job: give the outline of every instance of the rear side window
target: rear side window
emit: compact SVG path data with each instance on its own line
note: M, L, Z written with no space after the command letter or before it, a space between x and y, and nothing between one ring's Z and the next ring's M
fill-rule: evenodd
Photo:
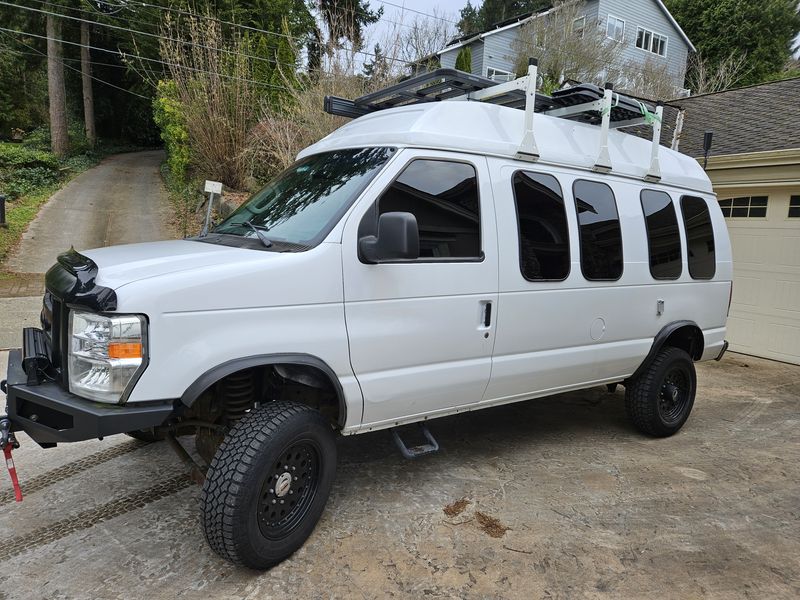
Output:
M420 259L443 258L481 258L480 213L476 170L471 164L439 160L425 160L419 159L410 163L380 198L378 204L379 214L398 211L412 213L416 218L419 227Z
M684 195L681 199L681 205L687 240L687 252L689 272L693 279L711 279L715 273L715 249L713 229L707 203L702 198Z
M641 193L641 204L645 219L648 242L650 272L654 279L676 279L680 277L682 271L681 256L681 245L678 224L675 209L670 196L664 192L644 189Z
M583 180L576 180L573 186L579 229L581 256L581 266L584 277L588 280L618 280L623 273L623 256L621 230L614 194L609 186L602 183Z
M523 277L529 281L546 280L565 280L570 270L569 238L564 201L560 185L552 175L518 171L513 175L513 186L519 235L520 253L520 267Z

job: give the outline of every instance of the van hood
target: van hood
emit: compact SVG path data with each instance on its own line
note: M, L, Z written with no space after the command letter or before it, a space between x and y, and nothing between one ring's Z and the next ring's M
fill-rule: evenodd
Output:
M249 249L243 249L189 240L173 240L166 241L121 245L89 250L80 252L95 262L99 269L96 284L115 289L133 282L183 271L201 269L223 264L268 260L280 256L275 253Z

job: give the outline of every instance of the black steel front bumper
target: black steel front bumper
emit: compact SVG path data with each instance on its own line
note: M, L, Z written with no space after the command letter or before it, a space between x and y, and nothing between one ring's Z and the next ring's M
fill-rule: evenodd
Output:
M14 348L9 354L6 387L7 399L7 412L12 424L12 431L24 431L35 441L46 448L60 442L72 442L98 438L162 425L173 412L174 406L171 401L160 403L149 403L145 406L138 405L124 406L100 403L82 398L68 392L56 383L48 382L30 385L28 376L23 368L23 350Z

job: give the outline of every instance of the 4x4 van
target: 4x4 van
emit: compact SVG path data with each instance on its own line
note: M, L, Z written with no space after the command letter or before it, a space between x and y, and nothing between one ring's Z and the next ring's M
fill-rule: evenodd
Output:
M147 438L194 435L197 453L209 461L201 494L202 524L211 549L237 564L266 569L301 547L321 515L334 479L337 435L358 434L593 386L624 384L627 411L634 425L648 436L669 436L685 425L696 395L695 361L719 358L726 349L725 327L732 282L731 250L725 224L708 178L695 160L659 145L661 109L586 85L546 97L535 93L536 67L526 77L503 84L455 71L439 70L357 100L326 99L328 111L358 117L300 154L296 163L203 237L64 253L47 274L41 329L25 329L22 348L9 353L4 445L14 444L13 431L24 431L43 447L121 433ZM653 141L616 131L614 126L637 123L654 127ZM428 429L429 444L422 450L399 445L411 457L437 447Z

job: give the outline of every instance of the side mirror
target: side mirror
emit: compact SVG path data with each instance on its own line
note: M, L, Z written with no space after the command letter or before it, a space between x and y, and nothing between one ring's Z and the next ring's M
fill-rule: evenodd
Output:
M419 258L419 235L417 221L413 214L405 212L389 212L379 216L377 236L364 236L359 241L359 254L364 261L372 264L390 260L415 259Z

